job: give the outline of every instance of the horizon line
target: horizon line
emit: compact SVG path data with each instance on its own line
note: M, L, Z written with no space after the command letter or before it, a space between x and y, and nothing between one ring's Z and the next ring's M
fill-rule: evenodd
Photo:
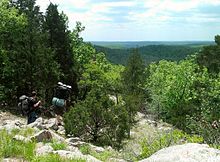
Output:
M213 40L85 40L85 42L216 42Z

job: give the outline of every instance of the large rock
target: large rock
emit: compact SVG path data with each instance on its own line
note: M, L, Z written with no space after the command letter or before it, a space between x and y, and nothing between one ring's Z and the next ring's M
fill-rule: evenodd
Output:
M53 137L50 131L47 130L43 130L39 132L31 137L31 140L35 140L37 142L51 141L53 138Z
M48 145L46 145L39 147L36 148L36 155L38 156L42 156L53 152L55 150L51 147L53 146L51 146L47 144Z
M16 135L12 138L15 140L20 141L26 143L27 143L32 141L30 139L25 137L21 135Z
M65 135L65 128L62 126L58 126L58 128L57 133L61 135Z
M56 150L58 151L53 151L54 154L58 154L59 156L64 158L67 159L84 159L84 155L79 151L75 152L63 150Z
M40 117L36 119L35 122L28 124L27 127L36 128L41 129L45 129L46 127L47 126L43 125L43 119L44 118Z
M28 162L28 161L21 158L6 158L2 159L2 162Z
M56 150L58 151L53 151L54 154L57 154L61 157L65 159L79 159L86 160L88 162L101 162L101 161L90 155L84 155L79 151L74 152L70 151L62 150Z
M101 153L105 151L106 150L102 147L100 147L90 144L89 145L91 150L96 151L94 152Z
M141 162L220 162L220 150L219 150L212 148L205 144L189 143L187 144L173 146L160 150L148 158L140 161Z
M52 136L53 140L60 142L62 142L66 143L65 138L57 134L51 130L49 130L49 131Z
M3 129L7 129L5 130L10 131L14 129L19 129L19 131L24 124L20 122L22 121L16 120L12 121L14 120L5 120L2 124L2 126L0 126L0 130Z
M49 129L58 130L59 129L58 125L58 121L57 118L50 118L45 125L46 128Z

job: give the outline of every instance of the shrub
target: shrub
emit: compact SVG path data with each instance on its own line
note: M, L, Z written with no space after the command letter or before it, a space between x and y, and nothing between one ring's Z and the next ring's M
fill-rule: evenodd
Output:
M189 142L194 143L201 143L204 141L202 137L195 135L189 135L182 131L178 130L175 130L167 134L162 134L161 136L157 137L151 141L148 140L150 139L144 139L141 143L142 151L140 155L138 157L139 160L142 159L146 158L150 156L159 150L163 148L168 147L172 145L185 143Z
M52 141L51 146L54 150L64 150L68 147L67 146L65 143L54 141Z
M126 133L128 122L127 114L125 108L120 105L116 105L113 101L109 99L109 96L105 94L101 91L96 89L95 91L94 89L90 91L85 100L77 103L74 108L70 108L72 109L64 115L64 120L66 133L75 136L83 138L83 139L94 143L100 145L110 145L114 147L119 147L125 137L126 139Z

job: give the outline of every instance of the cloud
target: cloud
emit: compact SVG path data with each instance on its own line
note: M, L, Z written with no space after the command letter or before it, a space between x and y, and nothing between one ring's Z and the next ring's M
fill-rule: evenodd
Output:
M151 33L160 33L163 31L173 34L169 29L183 30L190 31L192 27L201 27L206 26L209 30L220 22L219 13L220 4L220 0L79 0L49 0L52 2L58 5L58 9L69 16L70 28L74 28L76 21L81 21L86 28L84 35L86 39L94 40L97 34L97 38L107 37L104 39L113 38L122 39L122 37L127 38L130 33L132 40L136 35L142 38L146 34L151 34L146 32L147 30L151 30ZM48 0L37 0L37 4L41 6L41 10L44 12L50 1ZM100 33L104 34L101 37ZM215 29L215 30L219 29L220 27Z

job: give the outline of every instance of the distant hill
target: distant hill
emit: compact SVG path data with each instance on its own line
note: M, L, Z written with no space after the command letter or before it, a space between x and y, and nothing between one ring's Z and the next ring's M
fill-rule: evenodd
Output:
M152 62L157 61L164 59L169 60L178 61L187 57L187 56L199 51L203 45L199 44L193 44L189 45L151 45L139 47L138 46L138 50L144 60L146 64L148 64ZM105 53L108 60L113 63L117 64L121 64L125 65L127 61L129 54L131 54L132 50L132 48L109 48L101 46L94 45L95 49L99 52L103 52Z
M94 45L105 47L113 49L117 49L132 48L147 46L152 45L168 45L175 46L179 45L190 46L196 47L194 46L201 46L214 44L214 41L127 41L123 42L117 41L112 42L110 41L92 41L91 43Z

